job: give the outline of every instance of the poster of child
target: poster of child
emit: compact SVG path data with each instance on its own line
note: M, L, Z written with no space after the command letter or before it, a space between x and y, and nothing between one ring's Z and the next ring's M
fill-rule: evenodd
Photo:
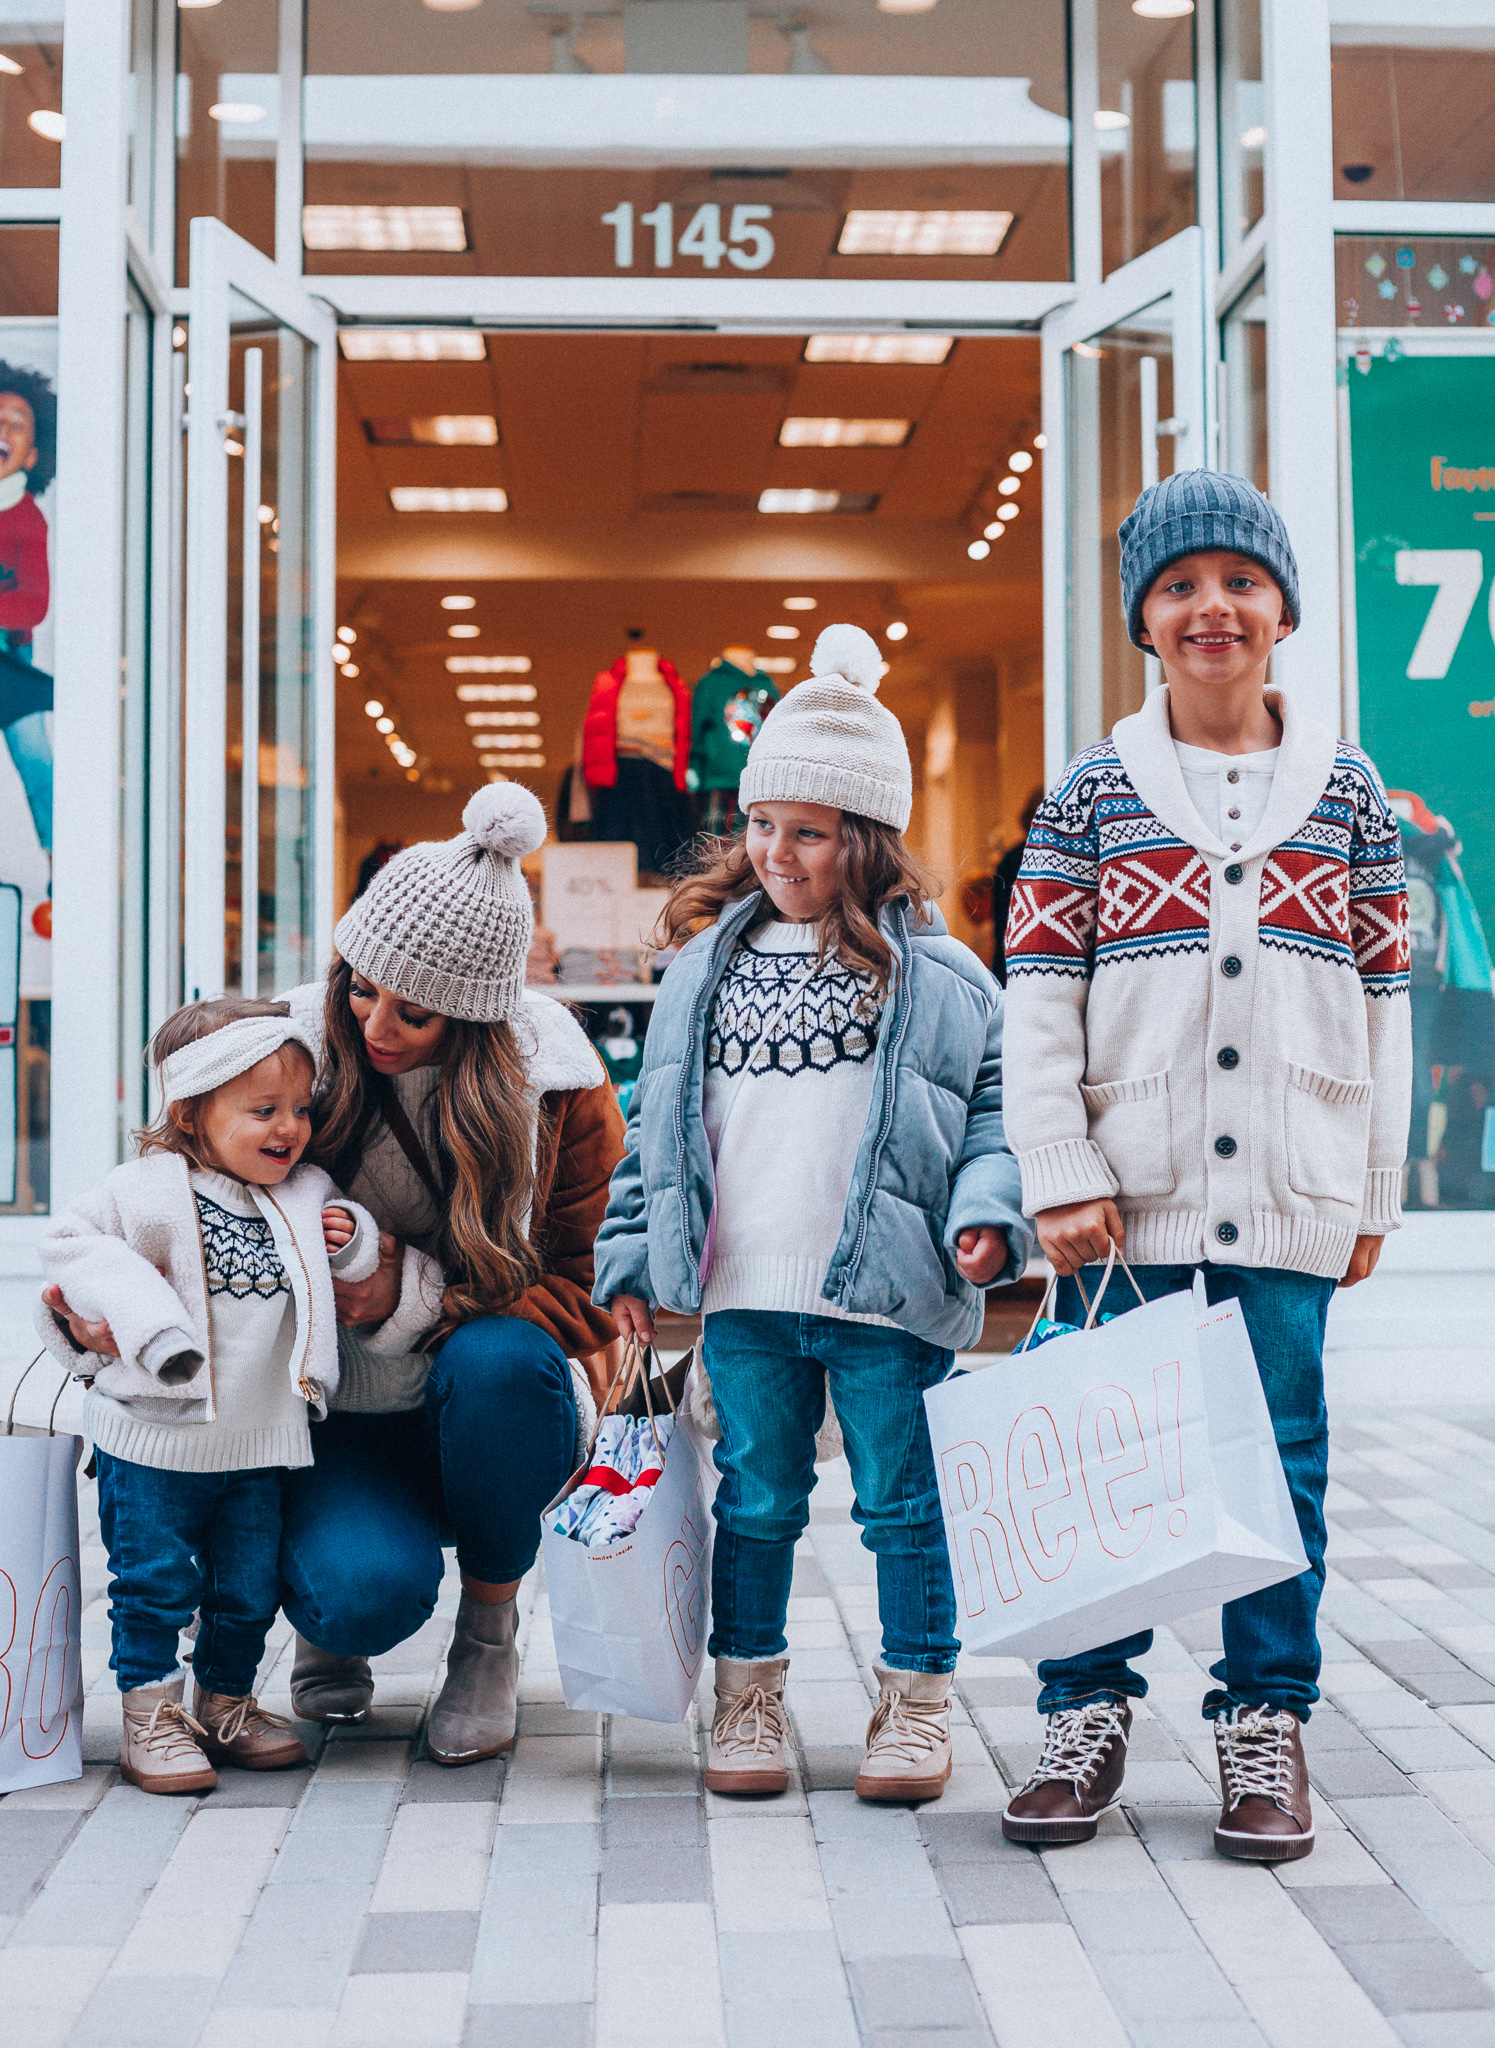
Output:
M0 738L0 882L21 890L20 998L42 1002L50 998L52 797L52 623L50 613L50 515L56 462L56 327L51 321L0 320ZM0 990L0 1028L14 1014L9 991Z

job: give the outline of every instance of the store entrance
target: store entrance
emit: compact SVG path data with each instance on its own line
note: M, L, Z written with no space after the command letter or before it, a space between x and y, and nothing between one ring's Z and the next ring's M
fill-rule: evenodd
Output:
M817 631L845 619L872 632L890 663L882 697L905 725L915 770L912 842L941 877L950 927L992 958L986 881L1043 779L1040 366L1037 340L1011 336L486 333L472 328L345 328L340 332L338 477L337 910L393 847L453 834L470 791L489 775L518 778L537 791L564 840L636 840L641 882L670 867L694 826L725 823L741 744L775 696L805 677ZM598 679L631 656L637 670L682 680L699 713L691 791L680 796L663 760L630 798L586 784L580 734Z

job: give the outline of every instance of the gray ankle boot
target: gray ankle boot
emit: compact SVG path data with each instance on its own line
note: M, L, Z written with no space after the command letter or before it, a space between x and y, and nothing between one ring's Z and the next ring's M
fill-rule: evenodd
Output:
M301 1720L340 1724L358 1722L367 1717L373 1701L374 1685L369 1658L329 1654L297 1634L291 1686L292 1712Z
M446 1679L427 1725L427 1750L432 1760L445 1764L466 1764L497 1755L512 1747L516 1731L519 1660L516 1644L517 1600L512 1598L500 1603L481 1603L462 1593L448 1657Z

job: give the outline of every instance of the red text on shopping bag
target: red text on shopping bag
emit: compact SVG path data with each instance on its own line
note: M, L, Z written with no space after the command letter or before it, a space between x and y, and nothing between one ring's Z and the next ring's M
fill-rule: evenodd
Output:
M51 1566L35 1605L28 1636L19 1611L15 1585L9 1574L0 1569L0 1738L4 1735L13 1715L18 1719L23 1753L32 1760L43 1760L59 1746L67 1730L69 1713L77 1700L79 1685L78 1653L70 1625L81 1610L81 1590L74 1560L67 1556Z
M699 1478L695 1479L691 1503L681 1521L679 1535L671 1542L663 1561L666 1614L675 1650L683 1669L692 1675L697 1668L707 1605L706 1572L702 1569L706 1557L708 1530L703 1490Z
M1046 1583L1062 1579L1087 1548L1115 1559L1130 1559L1149 1545L1183 1537L1188 1521L1179 1416L1180 1364L1176 1359L1153 1368L1151 1398L1140 1407L1132 1392L1116 1383L1093 1386L1079 1401L1028 1406L1016 1417L1003 1445L972 1438L945 1449L940 1459L941 1486L964 1612L969 1618L983 1614L993 1593L1007 1604L1023 1599L1025 1577Z

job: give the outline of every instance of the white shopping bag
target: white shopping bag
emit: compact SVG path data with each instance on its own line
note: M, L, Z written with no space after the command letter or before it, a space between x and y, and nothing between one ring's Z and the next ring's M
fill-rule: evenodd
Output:
M542 1544L552 1626L565 1700L572 1709L620 1713L655 1721L680 1722L688 1713L700 1672L707 1635L712 1525L707 1506L703 1460L709 1455L691 1419L690 1374L681 1393L661 1475L633 1532L596 1549L555 1532L555 1510L584 1478L586 1460L542 1517ZM616 1384L602 1413L610 1408L619 1389ZM630 1382L639 1363L636 1359L626 1373Z
M925 1397L956 1595L958 1635L976 1653L1064 1657L1296 1576L1308 1567L1239 1303L1208 1304L1198 1275L1194 1289L1131 1308L1110 1322L1046 1342L930 1388Z
M78 1436L46 1434L10 1423L0 1438L0 1701L0 1794L81 1777L82 1771L81 1592L75 1471L82 1444Z

